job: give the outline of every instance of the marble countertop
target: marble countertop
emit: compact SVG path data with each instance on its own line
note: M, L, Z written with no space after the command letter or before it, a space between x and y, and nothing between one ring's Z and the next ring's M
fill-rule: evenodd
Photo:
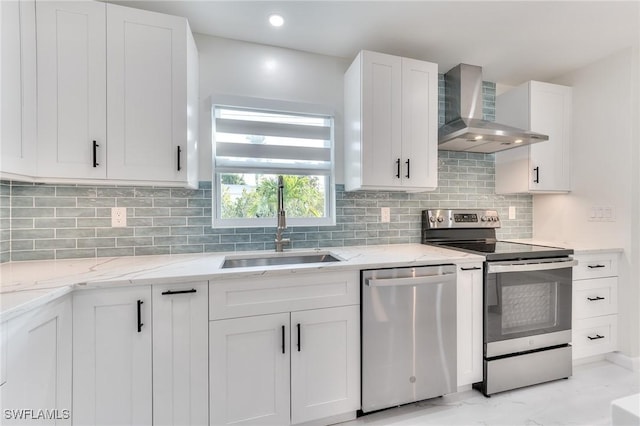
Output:
M217 278L249 278L259 276L286 275L296 273L313 273L323 270L346 270L465 262L483 260L482 256L420 244L397 244L392 245L342 247L314 250L290 250L283 254L293 253L328 252L340 258L341 262L220 269L226 257L249 257L253 255L283 255L270 252L248 252L125 257L17 262L0 264L0 321L5 321L28 310L48 302L77 289L122 286L176 283L193 281L208 280L214 283Z

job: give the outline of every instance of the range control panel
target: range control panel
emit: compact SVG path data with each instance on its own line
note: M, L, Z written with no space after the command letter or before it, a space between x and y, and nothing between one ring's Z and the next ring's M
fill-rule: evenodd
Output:
M500 220L497 211L493 210L459 209L441 209L439 210L424 210L422 214L423 216L423 228L431 229L442 228L500 228Z

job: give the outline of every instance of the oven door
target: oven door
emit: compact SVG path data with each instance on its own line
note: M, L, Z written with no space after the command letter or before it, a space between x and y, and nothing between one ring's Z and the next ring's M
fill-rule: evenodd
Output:
M572 268L578 261L568 258L532 259L523 261L487 262L485 269L484 294L484 329L485 357L491 357L517 353L566 344L571 341L572 287Z

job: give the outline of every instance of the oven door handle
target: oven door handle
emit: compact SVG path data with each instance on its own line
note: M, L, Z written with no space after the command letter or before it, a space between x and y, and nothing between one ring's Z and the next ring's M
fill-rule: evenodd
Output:
M578 260L571 260L563 261L547 262L512 264L500 264L488 263L487 272L489 274L494 273L517 272L522 272L537 271L557 269L568 268L578 265Z
M445 273L440 275L425 276L401 278L368 279L366 280L366 284L370 287L383 287L398 286L417 285L438 284L456 280L456 273Z

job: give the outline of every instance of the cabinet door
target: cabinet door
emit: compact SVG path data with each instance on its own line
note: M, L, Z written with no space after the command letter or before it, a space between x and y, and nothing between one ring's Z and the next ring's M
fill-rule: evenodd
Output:
M183 18L107 4L107 119L109 140L108 161L108 178L115 179L169 181L186 180L186 165L187 115L186 109L187 101L187 33L186 20ZM181 152L182 171L178 171L178 148Z
M571 154L572 127L571 112L572 108L570 87L531 81L530 86L530 130L548 135L550 140L530 145L530 189L536 191L569 191L571 187Z
M36 5L37 26L38 138L38 176L45 178L106 178L105 162L106 142L106 118L105 4L100 2L64 2L38 1ZM98 146L94 166L94 141Z
M294 312L291 315L291 422L295 424L356 411L360 408L360 347L359 306L347 306L343 307Z
M214 321L210 322L209 333L210 355L210 423L215 425L232 424L245 424L282 425L289 424L290 416L290 400L289 396L290 370L289 313L278 314Z
M71 412L72 331L71 300L68 296L61 300L29 312L9 322L8 327L6 383L0 387L0 398L3 410L16 410L35 409L50 410L57 418L37 424L71 424L70 416ZM9 419L3 411L4 424L26 424L25 420Z
M137 287L79 291L73 296L73 423L81 425L148 425L152 423L152 363L151 298L149 287Z
M401 186L402 166L401 140L402 112L402 61L400 57L365 51L362 60L362 144L362 180L363 186L389 188Z
M482 365L483 358L482 345L483 336L482 332L483 292L482 282L483 278L482 263L459 265L457 269L457 344L458 366L457 373L458 387L482 381L483 376Z
M437 64L406 58L402 58L402 141L401 178L403 187L424 189L437 187L437 140L438 118L438 89L437 85L438 73Z
M153 316L153 425L204 425L208 423L208 300L207 292L208 283L201 283L174 285L158 285L152 287Z
M35 175L36 153L35 149L36 137L36 42L35 19L35 2L30 0L0 2L1 22L1 53L1 83L0 120L1 126L0 143L0 172L30 176Z

